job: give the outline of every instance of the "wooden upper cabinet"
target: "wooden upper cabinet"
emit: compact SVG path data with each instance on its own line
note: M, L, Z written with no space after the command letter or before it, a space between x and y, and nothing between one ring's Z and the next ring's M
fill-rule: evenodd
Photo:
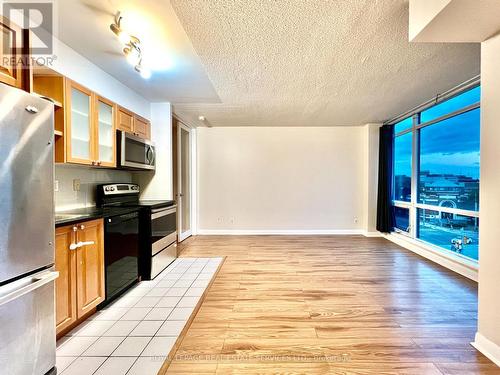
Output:
M66 124L65 130L66 144L66 162L93 165L97 162L94 158L95 152L95 136L93 128L93 93L84 87L68 79L67 78L65 90Z
M73 230L73 226L60 227L56 229L55 238L55 270L59 272L59 277L55 280L56 302L56 329L57 333L61 332L72 325L77 320L76 301L76 256L75 251L70 250L70 245L76 243L76 231Z
M94 107L95 111L94 127L95 139L95 146L97 165L101 166L114 167L116 166L116 118L117 106L112 102L95 94L95 103Z
M66 78L65 93L65 112L66 116L65 133L66 162L99 166L112 167L116 167L116 139L117 105L103 97L96 94L84 87Z
M150 140L151 136L151 132L150 125L149 121L143 118L136 115L135 117L134 115L134 133L139 137Z
M117 129L126 132L131 133L141 138L148 139L148 141L151 137L150 122L147 120L133 113L122 107L119 107L118 112Z
M23 53L29 52L29 48L23 48L23 34L26 35L21 28L8 20L8 19L0 15L0 28L1 32L0 39L0 82L19 88L23 89L23 69L21 61L22 59Z
M117 129L126 132L132 133L133 131L133 117L134 119L133 113L121 107L119 107L117 117L118 118L117 123Z
M35 93L52 99L54 106L55 161L59 163L70 163L115 168L117 155L116 138L116 130L121 130L145 139L150 139L151 133L149 121L143 118L71 80L56 73L52 74L46 73L34 75L33 88Z
M76 252L77 315L79 319L88 313L104 300L105 295L104 272L104 244L103 219L83 223L78 225L77 240L81 245Z

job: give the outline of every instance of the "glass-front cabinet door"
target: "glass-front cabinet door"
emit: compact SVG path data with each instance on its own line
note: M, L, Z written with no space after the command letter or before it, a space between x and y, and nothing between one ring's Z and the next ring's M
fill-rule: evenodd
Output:
M68 80L66 91L67 97L66 118L67 144L66 142L67 162L86 164L95 164L93 157L93 144L92 109L92 92L81 86L69 80Z
M115 149L116 139L115 135L116 123L116 105L106 99L96 96L96 105L95 103L96 112L95 123L96 127L95 131L96 137L96 154L95 158L97 162L97 165L101 166L116 167Z

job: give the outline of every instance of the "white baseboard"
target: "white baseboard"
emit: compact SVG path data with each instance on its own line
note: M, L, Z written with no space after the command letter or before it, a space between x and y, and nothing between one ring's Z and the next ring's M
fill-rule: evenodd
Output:
M228 229L197 229L197 235L266 235L364 235L365 231L357 229L341 230L266 230L250 230Z
M383 237L381 233L379 232L372 232L364 231L363 234L365 237Z
M415 240L396 233L389 234L384 234L383 237L419 255L472 280L478 282L478 267L477 263L468 260L464 258L445 251L438 248L434 248L430 245L418 242Z
M500 346L494 343L482 335L481 333L477 332L475 336L475 341L470 344L479 351L493 362L500 367Z

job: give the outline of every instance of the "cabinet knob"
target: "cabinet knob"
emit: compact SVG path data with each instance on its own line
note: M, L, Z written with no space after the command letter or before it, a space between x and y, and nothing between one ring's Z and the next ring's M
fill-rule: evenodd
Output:
M94 161L93 160L91 164L94 165L95 165L96 162Z
M72 230L75 232L78 230L77 226L73 226Z
M97 164L99 167L101 165L101 161L98 161Z
M80 229L83 230L85 229L85 225L81 224L83 225L80 225Z

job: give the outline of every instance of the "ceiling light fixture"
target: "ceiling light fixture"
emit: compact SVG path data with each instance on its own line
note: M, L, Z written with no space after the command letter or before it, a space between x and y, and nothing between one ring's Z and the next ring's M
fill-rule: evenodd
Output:
M123 44L127 44L131 41L131 37L129 34L122 30L121 25L121 21L123 17L122 17L120 12L118 12L115 16L115 21L114 23L110 25L110 28Z
M143 66L142 64L142 60L135 66L135 70L145 79L149 79L151 76L151 71Z
M140 51L133 47L129 45L128 45L124 47L123 52L128 62L133 66L134 66L138 65L141 59L141 56Z
M149 69L142 67L142 53L140 40L136 37L129 34L122 30L121 25L122 16L119 11L115 16L115 22L110 25L110 29L119 39L124 45L123 52L127 60L144 79L149 79L151 76L151 72Z

